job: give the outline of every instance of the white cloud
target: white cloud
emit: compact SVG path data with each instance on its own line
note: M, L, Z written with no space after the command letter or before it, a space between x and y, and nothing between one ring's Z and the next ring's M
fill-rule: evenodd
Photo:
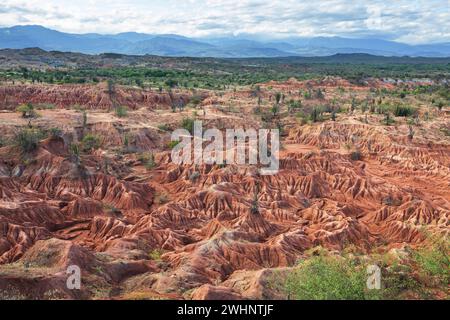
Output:
M395 1L331 0L310 1L288 0L265 1L257 0L197 0L181 1L111 0L107 2L90 0L71 1L67 0L2 0L0 11L0 24L7 26L19 24L37 24L67 32L83 33L87 32L112 33L131 31L154 33L175 33L190 36L251 33L275 37L288 36L336 36L355 37L374 36L412 43L439 42L450 41L450 0L399 0Z

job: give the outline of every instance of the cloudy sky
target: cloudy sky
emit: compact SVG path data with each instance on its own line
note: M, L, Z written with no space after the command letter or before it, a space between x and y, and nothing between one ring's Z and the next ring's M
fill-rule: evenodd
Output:
M111 0L107 1L87 0L0 0L0 26L37 24L65 32L86 33L90 32L103 33L115 33L129 31L152 33L172 33L190 36L196 36L254 34L274 37L301 36L375 37L414 44L419 43L450 42L450 0L314 0L265 0L167 0L163 1L145 0Z

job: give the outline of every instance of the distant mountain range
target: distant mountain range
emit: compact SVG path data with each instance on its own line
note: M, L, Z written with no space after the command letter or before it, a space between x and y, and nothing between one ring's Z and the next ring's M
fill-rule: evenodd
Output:
M73 34L56 31L40 26L15 26L8 28L0 28L0 49L10 48L17 49L36 47L49 51L67 51L91 54L108 53L117 53L135 55L150 55L171 56L239 58L254 57L322 56L346 53L362 53L385 56L440 57L450 57L450 43L444 43L421 45L410 45L391 41L376 39L355 39L336 37L318 37L308 38L292 37L279 40L261 40L250 36L209 38L191 38L170 34L147 34L131 32L108 35L91 33L87 34Z

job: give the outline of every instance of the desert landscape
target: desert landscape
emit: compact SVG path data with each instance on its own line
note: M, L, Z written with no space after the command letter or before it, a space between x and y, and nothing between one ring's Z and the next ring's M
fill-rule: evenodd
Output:
M386 77L380 76L387 65L348 65L344 68L335 62L283 62L283 74L274 76L269 70L279 70L279 62L203 60L153 57L95 56L27 50L0 50L0 299L390 299L448 299L448 239L450 208L450 112L448 60L416 63L398 61ZM256 165L175 165L171 160L171 132L179 127L191 131L194 120L201 120L206 128L276 128L280 130L279 173L261 176ZM383 288L366 290L366 269L370 264L380 266ZM74 264L81 269L81 289L73 290L67 287L67 269ZM327 283L323 271L333 275L333 284ZM368 70L369 75L354 76L355 70ZM408 68L418 72L412 76L403 76ZM153 70L143 77L143 70Z

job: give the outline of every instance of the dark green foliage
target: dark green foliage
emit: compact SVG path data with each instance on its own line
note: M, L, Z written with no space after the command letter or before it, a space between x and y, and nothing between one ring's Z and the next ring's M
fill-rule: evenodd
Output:
M97 149L100 148L101 144L101 139L97 136L92 134L88 134L82 139L81 143L82 149L85 152L89 152L93 150L93 149Z
M54 127L49 130L49 137L52 139L56 139L62 137L63 133L61 129Z
M195 120L191 118L183 118L181 125L181 127L187 130L188 131L192 134L193 134L194 126L194 122Z
M302 101L300 100L295 100L291 99L288 104L288 111L291 112L294 110L303 108L302 107Z
M167 146L169 149L173 149L174 147L180 143L180 141L176 140L172 141L169 141L167 145Z
M353 161L358 161L362 160L362 155L361 151L357 150L355 150L350 153L350 159Z
M446 284L450 283L450 263L449 256L450 248L448 238L431 237L428 241L430 241L432 245L425 246L415 251L413 257L415 261L419 266L422 273L428 276L436 278L440 283Z
M128 114L128 108L125 106L117 106L115 109L115 113L117 117L122 118L127 116Z
M279 104L274 104L276 105L273 105L271 109L271 114L272 112L273 116L275 116L279 113L279 109L280 109L278 105Z
M70 144L68 149L69 151L69 160L77 164L80 164L80 148L79 144L75 143L71 143L73 144Z
M317 99L324 99L324 95L321 89L319 87L316 91L316 95L315 93Z
M150 153L146 152L139 155L138 154L138 159L147 170L150 170L156 167L156 164L155 159L153 153Z
M294 271L288 277L286 283L286 290L291 298L303 300L363 300L369 298L366 288L366 271L364 267L355 265L353 261L339 257L319 255L300 262Z
M277 92L275 96L276 104L279 104L281 100L282 95L281 94L280 92Z
M319 107L314 107L310 113L309 118L310 121L314 122L318 122L323 121L322 109Z
M40 140L44 138L44 134L41 130L37 129L29 128L25 128L27 129L23 129L16 133L13 139L15 145L20 148L23 153L28 153L33 151L37 149Z
M394 115L398 117L408 117L413 115L416 113L416 109L408 106L405 106L397 105L393 111Z
M201 96L197 95L193 95L190 100L189 102L194 106L195 106L199 105L202 101L202 100Z
M395 120L393 119L392 118L390 112L385 112L384 115L383 123L388 126L389 125L393 124L394 122L395 124Z
M128 85L144 82L150 87L158 88L180 86L192 88L218 89L238 85L249 85L266 82L271 80L283 81L293 77L299 79L310 79L325 75L333 75L342 77L356 83L361 83L363 79L370 77L379 78L397 78L401 79L422 78L440 79L448 77L450 73L448 67L449 59L397 58L347 55L340 57L305 57L233 59L203 59L193 58L143 57L139 58L139 67L133 66L128 62L121 66L109 67L103 67L99 65L59 69L49 68L45 70L30 70L26 68L22 68L0 71L0 79L35 81L51 83L78 83L108 81L108 93L114 97L114 83ZM443 84L433 86L424 86L423 91L437 93L445 102L450 100L449 88ZM310 91L305 94L306 100L312 96ZM167 67L168 61L172 67Z
M113 96L115 93L115 84L113 80L109 79L107 81L107 91L110 96Z
M16 111L21 112L23 118L36 118L38 115L34 109L34 106L30 103L26 103L28 104L21 105L18 107L17 107Z
M336 112L334 111L332 111L331 115L331 119L332 121L336 121Z

